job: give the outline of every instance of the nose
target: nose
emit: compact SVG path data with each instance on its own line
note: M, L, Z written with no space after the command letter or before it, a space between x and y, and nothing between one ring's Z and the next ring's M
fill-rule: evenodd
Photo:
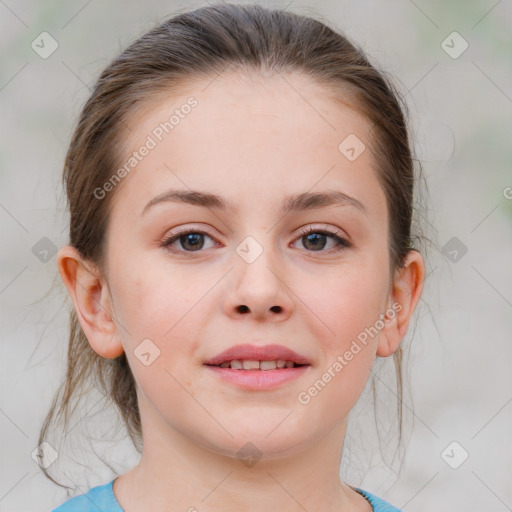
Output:
M258 321L284 321L292 315L294 306L293 293L290 288L289 279L283 267L272 253L271 249L265 248L254 261L244 257L243 252L233 254L233 261L234 267L228 278L226 292L223 297L222 308L224 313L236 319L244 315Z

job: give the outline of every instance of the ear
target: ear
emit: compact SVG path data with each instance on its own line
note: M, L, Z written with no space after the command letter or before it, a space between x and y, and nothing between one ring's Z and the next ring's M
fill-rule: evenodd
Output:
M380 334L377 349L377 355L383 357L387 357L393 354L399 347L401 342L407 331L410 319L420 298L423 287L425 275L425 265L421 254L415 250L409 250L403 267L397 270L392 284L388 307L384 321L384 326Z
M77 316L83 330L93 350L104 358L116 358L124 352L114 317L111 298L106 282L97 269L90 263L83 259L77 249L71 246L64 246L58 251L57 258L58 269L62 279L73 301Z

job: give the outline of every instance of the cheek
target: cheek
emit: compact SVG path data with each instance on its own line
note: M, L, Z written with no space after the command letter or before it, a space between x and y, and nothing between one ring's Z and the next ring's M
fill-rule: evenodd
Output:
M362 332L374 325L383 311L386 297L386 283L387 275L385 265L386 261L379 262L377 258L358 255L350 262L335 269L331 267L323 273L317 273L313 276L304 274L300 280L296 280L297 285L293 290L309 309L308 316L311 330L323 341L322 346L326 354L332 358L332 354L344 351L346 346Z
M375 358L378 336L373 329L381 315L385 296L385 269L371 263L362 261L352 268L348 266L334 276L330 272L329 279L325 279L322 286L310 287L311 283L304 283L301 293L303 297L307 297L307 304L316 315L310 315L309 329L317 335L317 347L321 354L321 360L316 372L297 397L298 407L303 409L303 413L310 417L323 417L327 426L331 425L347 415L358 399L369 377Z
M207 290L207 286L190 286L185 279L175 272L155 271L148 265L143 272L129 272L117 271L116 290L118 299L116 303L116 316L122 326L119 330L127 357L135 379L151 402L157 401L161 398L172 396L178 403L182 394L186 404L187 397L182 388L190 389L189 374L183 363L191 363L198 354L197 340L201 339L197 315L201 313L201 307L196 307ZM123 275L128 277L119 279Z
M116 314L132 327L133 335L147 337L151 335L162 340L170 336L170 334L199 302L208 290L209 283L194 280L193 274L163 265L152 265L147 261L140 265L119 267L112 278L116 292Z
M200 364L201 344L209 321L215 316L219 301L212 301L213 295L209 293L219 277L213 271L207 271L200 274L191 267L185 269L160 263L153 265L148 262L140 265L118 267L113 277L117 297L116 306L116 315L125 329L119 329L127 357L131 364L135 378L149 396L162 385L170 393L179 395L184 392L170 374L174 376L189 392L193 393L189 369ZM149 352L154 361L147 368L141 363L140 354Z

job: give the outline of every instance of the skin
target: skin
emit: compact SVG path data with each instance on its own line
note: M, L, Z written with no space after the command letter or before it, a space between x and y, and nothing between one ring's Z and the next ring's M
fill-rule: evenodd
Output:
M391 276L389 266L387 206L368 146L369 123L355 111L328 98L321 86L298 74L267 76L225 72L217 78L191 84L131 118L131 150L138 149L156 126L194 95L199 105L157 145L117 187L109 224L104 275L69 246L59 249L57 266L73 301L83 329L93 349L104 358L116 357L125 351L135 377L143 431L143 453L139 464L115 480L114 492L125 512L144 510L259 511L370 511L371 505L338 477L348 414L362 392L376 356L389 357L398 349L420 296L425 272L421 254L410 251L405 267ZM222 381L202 363L232 345L280 343L309 358L311 366L304 375L271 391L247 391ZM386 319L385 326L306 406L298 401L298 394L308 389L347 350L358 334L376 323L394 302L400 305L400 311ZM327 190L340 190L363 203L366 213L350 205L333 205L281 215L279 209L284 195ZM220 195L237 206L237 212L174 202L161 203L140 214L150 200L168 189L199 190ZM161 245L166 236L189 226L207 234L200 252L176 241L173 253ZM336 231L352 245L337 251L335 240L327 236L325 249L310 243L298 230L303 226ZM352 163L337 148L348 134L355 134L368 148ZM254 237L264 252L249 264L234 250L248 236ZM150 338L161 354L147 367L133 353L142 340ZM262 458L249 468L235 454L249 441L262 453Z

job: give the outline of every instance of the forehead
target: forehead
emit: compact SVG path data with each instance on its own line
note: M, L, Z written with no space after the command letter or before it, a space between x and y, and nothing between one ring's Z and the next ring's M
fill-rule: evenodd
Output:
M372 202L377 215L383 199L373 166L370 151L363 150L356 160L351 160L343 153L345 142L360 144L356 150L369 146L369 122L353 108L334 101L326 88L300 74L273 74L228 72L181 85L179 91L157 96L128 121L131 131L127 139L128 154L138 150L150 139L152 148L137 164L125 179L118 196L150 198L163 192L166 187L207 190L220 195L231 197L233 204L243 197L246 205L248 198L280 199L284 195L309 191L315 188L338 188L349 194L362 196L381 195Z

